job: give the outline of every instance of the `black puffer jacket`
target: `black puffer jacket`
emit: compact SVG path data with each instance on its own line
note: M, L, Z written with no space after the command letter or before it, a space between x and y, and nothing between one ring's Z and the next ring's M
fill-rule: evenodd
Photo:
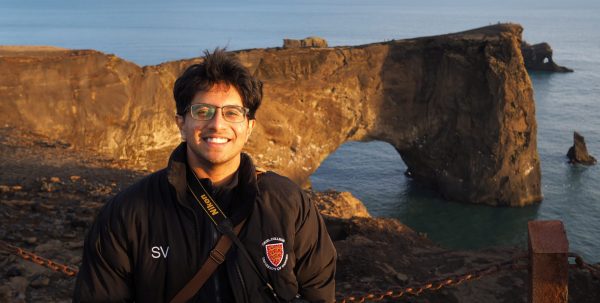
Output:
M73 302L169 302L199 269L213 245L214 239L207 237L205 218L193 207L201 207L189 199L186 183L186 146L183 142L172 154L167 168L151 174L114 197L100 212L85 240L83 260L77 279ZM305 299L314 302L333 302L335 289L334 279L336 256L335 250L316 207L293 182L272 172L262 173L257 182L254 165L247 155L242 154L241 166L237 173L238 183L234 190L237 198L230 218L235 225L245 217L249 217L239 236L262 275L272 284L279 297L291 301L297 293ZM236 302L274 302L248 261L232 246L223 265ZM214 294L204 286L202 296L197 295L193 301L202 301Z

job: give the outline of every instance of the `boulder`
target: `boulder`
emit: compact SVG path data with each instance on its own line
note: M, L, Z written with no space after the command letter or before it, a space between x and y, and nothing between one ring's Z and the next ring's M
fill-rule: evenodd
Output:
M570 147L567 153L567 158L569 159L569 163L576 164L593 165L597 163L596 159L588 153L584 137L579 134L578 132L574 132L574 146Z
M341 192L333 191L317 192L307 191L307 192L315 203L320 212L325 215L340 218L348 219L354 217L371 217L363 203L352 195L350 192Z
M537 44L531 45L524 41L523 41L521 45L521 50L525 64L526 68L529 70L539 71L560 72L573 72L573 70L569 68L562 66L557 65L553 60L553 51L551 47L548 43L544 42Z

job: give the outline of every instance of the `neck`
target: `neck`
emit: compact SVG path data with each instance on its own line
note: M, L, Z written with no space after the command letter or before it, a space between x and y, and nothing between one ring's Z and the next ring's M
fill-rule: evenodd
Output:
M203 161L197 157L189 155L190 151L188 151L188 163L190 167L199 178L206 178L210 179L214 186L219 186L227 183L232 179L236 172L239 168L240 164L240 155L235 160L224 164L215 164L205 161Z

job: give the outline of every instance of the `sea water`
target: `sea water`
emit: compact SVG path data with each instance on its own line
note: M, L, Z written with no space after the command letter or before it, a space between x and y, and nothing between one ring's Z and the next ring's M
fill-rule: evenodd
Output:
M600 156L600 1L569 1L489 1L385 1L381 0L295 1L195 1L191 0L161 1L136 0L128 1L107 0L103 1L78 0L60 1L28 0L10 1L0 0L0 45L48 45L79 49L96 49L142 65L156 64L167 61L200 56L203 50L226 45L230 50L281 46L283 38L302 38L313 35L325 37L331 46L360 44L456 32L501 22L519 22L524 28L524 39L530 43L547 42L554 48L554 61L576 70L568 74L530 73L535 92L538 129L538 148L541 159L543 202L522 208L499 208L443 201L436 193L403 176L406 167L392 146L384 142L346 143L326 159L310 179L316 190L334 189L351 192L363 201L374 216L394 217L442 245L452 248L480 248L494 245L526 247L527 221L554 219L564 221L572 251L581 253L588 262L600 262L600 166L567 165L565 155L572 142L573 131L579 131L586 139L588 149L592 155Z

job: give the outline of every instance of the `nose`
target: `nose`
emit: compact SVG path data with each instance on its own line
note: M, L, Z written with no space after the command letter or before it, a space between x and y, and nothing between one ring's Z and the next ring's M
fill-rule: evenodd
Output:
M225 121L223 117L222 108L216 108L215 114L212 119L208 121L208 125L207 126L212 129L220 129L224 128L227 122L228 121Z

